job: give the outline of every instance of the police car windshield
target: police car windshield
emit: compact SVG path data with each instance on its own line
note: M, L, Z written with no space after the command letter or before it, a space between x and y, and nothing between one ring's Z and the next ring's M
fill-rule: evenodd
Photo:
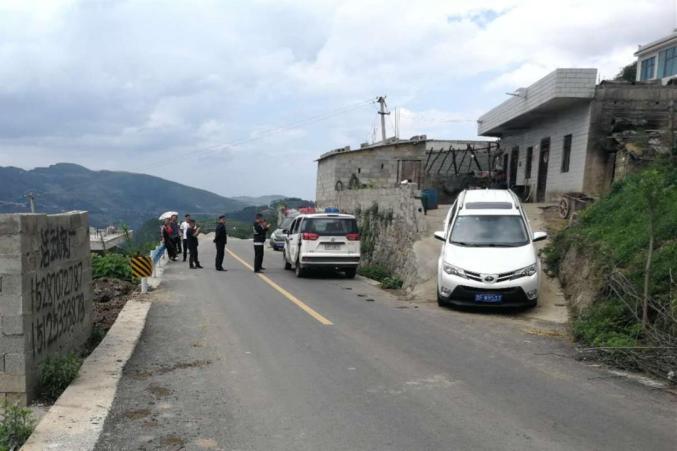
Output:
M523 246L529 243L525 226L521 217L517 215L466 215L457 218L450 236L450 243L462 246L479 247L514 247Z
M356 220L352 218L309 218L304 220L301 232L308 233L314 233L327 236L342 236L351 233L357 233L357 227Z

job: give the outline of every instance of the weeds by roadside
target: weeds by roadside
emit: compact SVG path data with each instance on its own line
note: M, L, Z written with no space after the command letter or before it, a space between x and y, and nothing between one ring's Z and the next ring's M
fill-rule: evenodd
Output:
M62 356L49 357L40 365L39 376L40 389L39 390L41 396L45 401L54 402L76 377L82 363L82 359L73 353L69 353Z
M35 422L29 409L3 401L1 408L2 412L2 418L0 421L0 451L10 451L19 449L26 441L31 434L35 426Z
M362 266L358 268L358 274L381 283L381 287L385 289L398 289L402 287L403 281L398 277L383 267L378 265L369 265L367 266Z

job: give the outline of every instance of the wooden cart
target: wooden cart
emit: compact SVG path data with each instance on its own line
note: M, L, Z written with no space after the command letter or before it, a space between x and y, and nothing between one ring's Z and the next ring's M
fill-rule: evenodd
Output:
M566 219L572 216L576 212L584 209L591 203L595 201L595 199L583 193L577 192L567 192L562 195L559 205L559 214L562 219Z

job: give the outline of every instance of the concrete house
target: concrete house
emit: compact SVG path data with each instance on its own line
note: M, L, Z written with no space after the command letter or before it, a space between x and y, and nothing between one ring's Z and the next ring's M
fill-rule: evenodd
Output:
M637 81L661 80L663 84L667 83L670 79L677 77L677 29L670 34L657 40L647 44L641 45L635 54L637 58Z
M556 201L563 192L583 192L594 197L607 191L626 161L626 147L634 149L630 157L642 159L648 155L640 149L647 147L644 143L649 142L656 152L668 152L673 146L675 117L674 104L677 99L677 86L664 86L656 82L639 82L635 83L606 81L596 84L597 69L558 69L526 88L520 88L507 100L478 118L478 135L499 138L509 186L522 188L530 201ZM627 136L636 138L634 144L627 142Z

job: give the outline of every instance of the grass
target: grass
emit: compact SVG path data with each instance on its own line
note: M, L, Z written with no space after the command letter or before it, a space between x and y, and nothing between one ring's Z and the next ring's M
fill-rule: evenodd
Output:
M655 242L650 275L649 294L669 311L677 312L677 302L674 297L675 285L671 280L677 279L677 163L667 159L628 177L623 181L614 185L609 195L599 200L583 211L579 222L555 236L550 244L544 251L544 259L550 270L558 274L563 259L569 250L575 247L589 257L603 276L613 269L620 270L641 291L648 251L650 206L655 209ZM584 344L599 347L613 347L632 346L642 339L635 312L617 299L608 296L599 299L574 321L573 330L575 337ZM650 203L646 194L647 180L651 180L656 190Z
M132 282L134 281L130 264L130 256L121 253L109 252L101 255L97 254L92 254L92 277L95 279L106 277L115 278Z
M50 357L40 364L39 376L40 394L45 401L52 402L56 400L77 376L79 370L83 360L71 352L62 356Z
M402 287L403 281L398 277L394 275L384 267L379 265L367 265L358 267L358 274L381 283L381 287L387 289L398 289Z
M27 440L31 434L35 426L35 422L29 409L4 401L2 405L2 418L0 421L0 451L18 450Z

